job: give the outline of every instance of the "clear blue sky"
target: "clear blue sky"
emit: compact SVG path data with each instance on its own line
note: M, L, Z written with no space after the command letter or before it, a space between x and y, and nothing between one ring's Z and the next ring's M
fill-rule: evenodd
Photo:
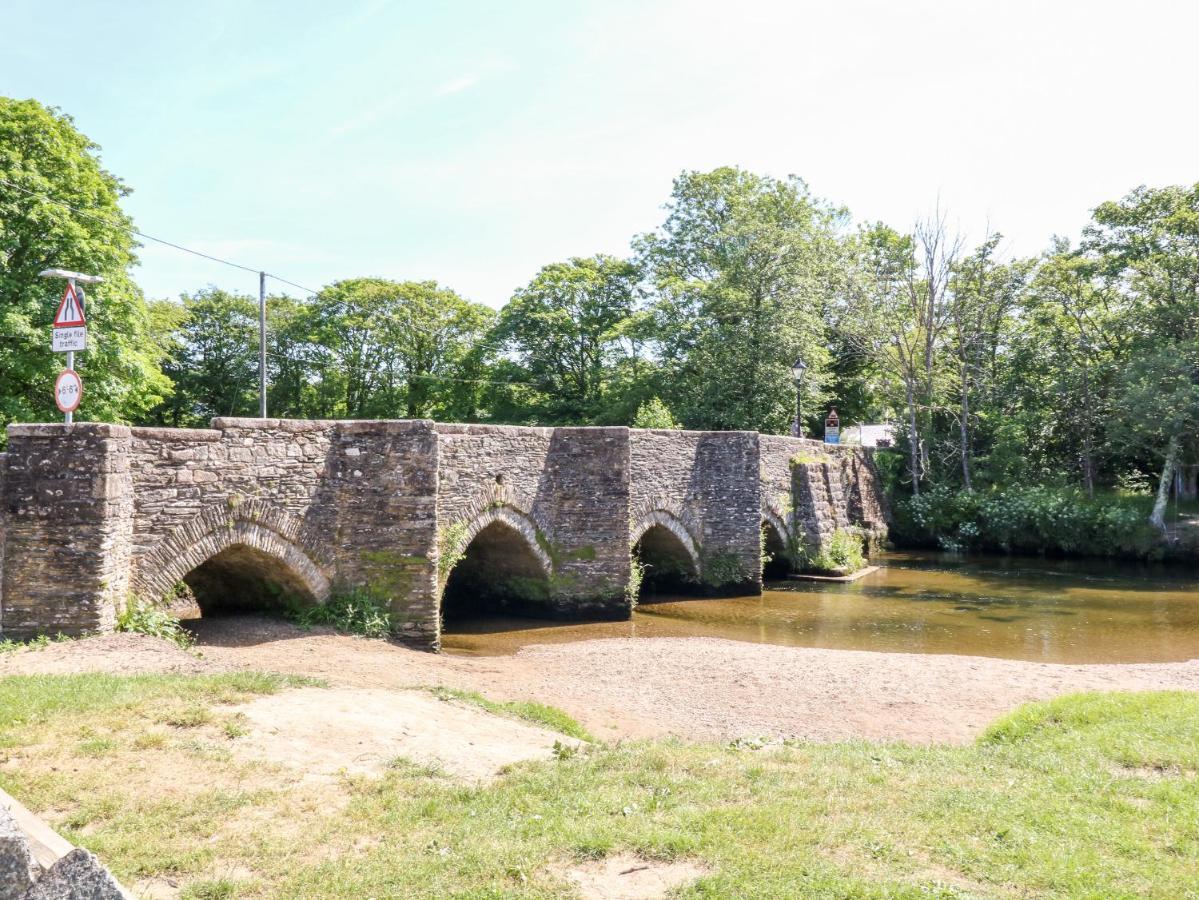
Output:
M1196 3L1061 0L809 2L643 0L462 2L61 2L5 0L0 15L0 93L59 106L102 148L103 163L135 189L126 206L142 230L316 286L359 275L438 280L471 298L499 306L545 263L594 252L626 253L631 236L659 224L672 179L682 169L734 164L774 175L799 174L821 195L848 206L856 217L906 227L940 201L960 229L977 237L988 225L1007 234L1012 252L1037 252L1055 232L1076 235L1090 208L1135 186L1199 181L1199 73L1193 51L1199 13ZM172 296L210 284L253 293L256 278L148 244L137 277L149 296ZM78 35L64 46L55 34Z

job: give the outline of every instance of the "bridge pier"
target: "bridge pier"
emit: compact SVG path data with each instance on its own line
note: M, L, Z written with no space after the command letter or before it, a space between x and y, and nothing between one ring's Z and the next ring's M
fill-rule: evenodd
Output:
M734 595L761 591L763 523L773 529L774 545L816 547L838 527L885 533L883 499L869 454L850 448L827 450L814 442L743 432L646 431L623 428L543 428L441 424L428 421L299 421L268 419L215 419L211 429L132 428L110 424L10 425L8 450L0 458L0 634L14 638L111 630L119 610L132 596L156 601L184 580L212 595L222 589L290 596L293 601L320 603L343 591L364 591L391 607L396 636L417 647L439 647L443 607L461 601L556 618L624 618L636 603L637 570L629 555L635 547L666 549L696 593Z

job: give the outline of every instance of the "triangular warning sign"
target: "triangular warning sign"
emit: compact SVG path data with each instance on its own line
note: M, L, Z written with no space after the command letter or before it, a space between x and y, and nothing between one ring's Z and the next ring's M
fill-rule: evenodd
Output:
M85 320L82 302L74 285L68 283L59 305L53 324L54 328L85 326Z

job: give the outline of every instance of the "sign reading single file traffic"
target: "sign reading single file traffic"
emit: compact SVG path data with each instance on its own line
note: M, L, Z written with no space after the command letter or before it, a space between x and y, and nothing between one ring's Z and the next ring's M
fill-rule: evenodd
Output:
M53 327L52 350L56 352L86 351L86 323L83 305L82 291L73 282L68 282L54 318Z
M81 351L86 350L86 327L82 326L57 328L53 330L52 347L53 352Z

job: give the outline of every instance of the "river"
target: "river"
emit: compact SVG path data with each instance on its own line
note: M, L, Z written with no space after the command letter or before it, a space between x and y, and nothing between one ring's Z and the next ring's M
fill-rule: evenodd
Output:
M476 655L506 655L526 645L611 637L713 637L801 647L968 655L1062 663L1119 663L1180 661L1199 657L1199 574L1187 567L1119 564L1092 560L1059 561L1016 557L966 557L936 553L892 552L871 560L881 568L851 585L794 581L770 582L762 595L725 599L670 597L644 598L628 622L567 623L499 616L482 616L454 622L442 639L446 652Z

